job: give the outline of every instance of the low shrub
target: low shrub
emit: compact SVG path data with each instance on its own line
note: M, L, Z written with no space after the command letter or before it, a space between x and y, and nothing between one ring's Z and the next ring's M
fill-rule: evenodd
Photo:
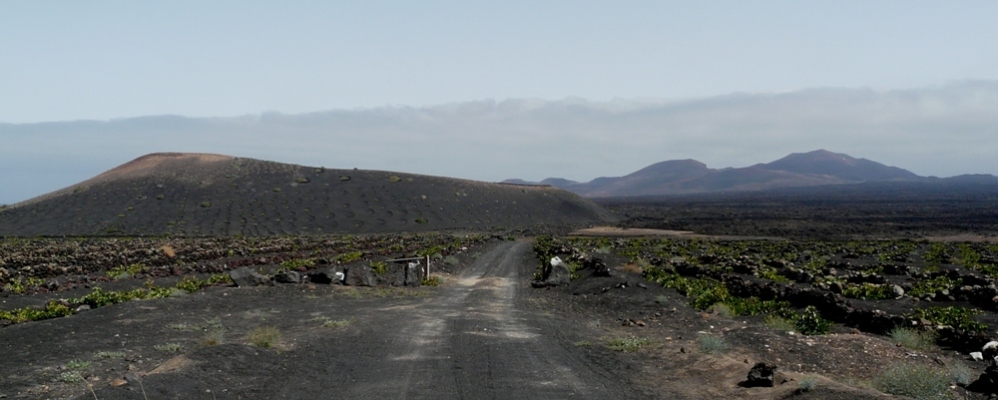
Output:
M896 363L889 366L873 379L874 387L886 393L918 399L945 399L950 383L950 377L945 371L929 366L913 363Z
M823 319L816 307L808 305L803 311L795 320L795 325L798 331L799 332L805 335L819 335L828 333L829 330L833 322Z
M183 346L177 343L164 343L166 344L156 345L154 347L155 350L166 353L175 353L181 351L183 348Z
M110 278L115 280L128 278L140 273L144 272L147 268L144 264L138 263L125 266L114 267L106 272L106 276Z
M363 257L363 252L359 251L355 251L353 252L348 252L339 254L334 257L332 261L339 263L350 263L359 260Z
M331 328L344 328L351 325L353 322L353 320L342 319L340 320L327 320L323 322L322 327Z
M127 355L123 352L107 351L100 351L94 354L94 358L99 359L122 359Z
M440 277L435 275L433 275L422 279L422 280L421 284L427 286L438 286L442 284L444 280Z
M977 333L985 333L988 329L988 325L975 320L974 316L982 313L982 311L977 309L964 307L952 306L944 307L929 307L916 309L911 313L906 316L913 319L925 319L936 325L948 325L966 332Z
M649 340L644 338L630 337L622 337L620 338L612 338L606 341L606 347L611 350L625 353L634 352L651 343Z
M280 265L279 270L283 271L294 270L298 270L302 268L308 269L314 267L316 264L315 260L311 259L302 259L297 258L289 260L283 261Z
M869 300L878 300L893 299L896 295L891 285L883 284L863 283L861 284L850 284L842 290L842 295L851 298Z
M917 281L909 292L910 296L920 297L928 295L932 295L943 290L950 290L962 284L962 279L952 280L945 276L939 276L933 279Z
M817 388L817 378L812 375L808 375L801 378L798 382L798 392L808 392Z
M258 347L267 348L277 347L280 343L282 335L279 329L273 326L261 326L248 332L245 339L251 344Z
M769 267L761 267L758 273L759 277L773 281L779 283L789 283L792 281L790 279L780 274L775 268Z
M92 364L88 361L76 360L71 360L66 364L65 369L70 370L85 370L90 368Z
M375 275L383 275L387 273L387 264L384 262L371 262L369 265Z
M962 363L958 362L952 366L950 371L952 380L959 385L966 386L973 382L978 376L976 372Z
M787 332L796 330L796 326L795 322L791 319L786 318L776 315L768 315L764 320L764 324L772 329Z
M889 336L894 343L904 347L919 350L927 350L935 347L936 332L902 327L897 327L889 332Z
M78 371L64 371L58 375L57 380L64 383L78 383L84 381L82 374Z
M714 313L720 316L728 318L732 317L736 315L729 306L724 303L718 303L712 306L711 306L710 310Z
M206 331L199 344L206 347L211 346L215 346L224 343L224 335L225 331L224 328L214 328Z
M720 354L726 351L729 347L728 343L723 338L707 334L700 334L696 340L698 348L701 352L709 354Z

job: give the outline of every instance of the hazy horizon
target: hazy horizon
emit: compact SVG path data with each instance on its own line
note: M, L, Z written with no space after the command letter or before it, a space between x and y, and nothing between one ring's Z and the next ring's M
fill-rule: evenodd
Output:
M431 107L387 107L359 110L340 110L294 115L268 113L233 117L199 118L156 116L109 120L0 125L0 135L8 145L0 164L0 203L14 203L74 184L143 155L158 152L188 152L215 153L312 166L387 170L488 181L516 178L535 181L554 176L584 182L602 176L622 176L659 161L694 158L713 168L740 167L773 161L791 153L823 149L906 169L920 175L944 177L978 173L998 175L998 164L991 162L998 149L994 136L998 122L998 82L975 81L912 90L878 91L867 89L813 89L777 94L738 94L680 101L646 99L593 102L575 98L553 101L526 99L456 103Z

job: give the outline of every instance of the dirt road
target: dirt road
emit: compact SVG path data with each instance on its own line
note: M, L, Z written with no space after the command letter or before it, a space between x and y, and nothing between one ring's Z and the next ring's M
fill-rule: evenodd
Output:
M521 274L530 270L534 264L529 253L530 242L505 243L483 255L454 282L442 289L443 293L418 304L377 310L377 331L344 344L350 351L328 347L329 354L312 354L315 360L350 357L352 361L347 371L328 371L323 383L331 397L357 399L486 399L619 398L626 397L627 388L604 371L588 364L570 344L560 342L558 329L567 329L545 322L548 318L539 312L522 310L520 293L527 285ZM311 397L317 388L308 386L319 378L313 365L303 365L293 376L301 377L296 382L273 392L277 397L294 398Z

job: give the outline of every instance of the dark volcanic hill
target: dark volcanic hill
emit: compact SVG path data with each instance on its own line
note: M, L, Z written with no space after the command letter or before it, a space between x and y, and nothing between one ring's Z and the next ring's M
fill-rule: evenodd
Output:
M459 229L478 230L548 226L582 225L613 220L612 215L600 206L558 188L520 186L380 171L326 169L210 154L161 153L144 156L76 185L14 205L0 212L0 236L165 235L264 235L422 231Z
M919 176L909 171L900 168L887 166L867 159L857 159L844 154L833 153L825 150L819 150L807 153L794 153L774 162L758 165L763 169L803 174L831 176L850 183L872 181L918 180Z
M622 177L601 177L585 183L581 183L557 178L549 178L539 183L562 188L587 197L629 197L721 192L739 192L765 190L780 188L803 187L870 182L895 181L922 181L927 179L905 170L864 159L858 159L842 154L819 150L807 153L795 153L774 162L742 168L713 169L696 160L676 160L657 163ZM522 184L528 183L521 180L514 180Z

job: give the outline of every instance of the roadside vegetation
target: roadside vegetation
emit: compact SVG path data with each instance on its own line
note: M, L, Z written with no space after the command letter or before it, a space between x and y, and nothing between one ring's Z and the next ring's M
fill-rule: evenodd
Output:
M540 236L535 242L534 251L538 260L538 276L551 257L557 256L576 269L591 257L610 258L620 265L638 269L645 279L675 290L687 298L691 307L731 317L762 315L767 325L779 330L795 331L809 336L829 333L834 322L857 323L848 315L853 311L841 305L850 299L872 302L891 301L908 297L924 301L917 307L894 305L893 313L873 316L882 320L870 326L922 326L921 330L901 331L873 330L877 334L890 335L905 347L928 348L938 340L960 340L986 333L990 326L979 318L983 308L992 307L997 291L993 289L998 278L998 244L982 242L950 243L904 240L823 241L819 240L721 240L697 238L629 238ZM928 327L946 326L945 337L937 337L923 331ZM971 306L933 303L960 301Z
M386 275L389 265L380 260L399 257L429 257L450 266L458 264L455 253L491 238L484 235L466 235L423 234L419 235L323 236L262 238L229 237L196 239L146 238L117 238L113 239L85 238L55 239L37 238L33 239L13 238L0 239L0 288L3 293L18 295L53 291L74 282L63 280L57 284L53 278L73 274L89 274L85 284L97 283L89 293L77 298L64 298L50 301L41 307L24 307L0 311L0 322L19 323L68 316L84 309L92 309L128 301L162 298L196 292L206 287L232 284L227 271L238 267L277 264L277 271L305 271L319 266L366 262L376 276ZM146 280L141 288L108 291L100 286L100 282L123 281L130 279ZM152 279L179 275L183 278L169 286L157 286ZM422 280L423 285L438 286L444 281L440 276L431 276ZM106 266L112 260L119 265Z

